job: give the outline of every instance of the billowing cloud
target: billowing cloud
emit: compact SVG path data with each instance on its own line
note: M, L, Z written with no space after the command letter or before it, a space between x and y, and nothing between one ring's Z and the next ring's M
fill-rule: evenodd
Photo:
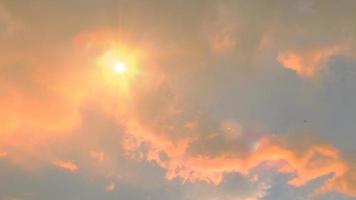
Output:
M279 138L268 138L264 137L257 141L258 146L251 146L247 153L235 152L224 152L217 156L206 155L202 154L190 154L189 147L194 145L194 139L190 140L177 140L174 142L166 138L162 138L158 136L152 136L152 132L148 130L142 130L132 129L127 132L132 133L143 132L139 135L132 135L140 138L135 145L130 147L136 147L135 151L139 150L139 147L142 142L150 145L147 154L147 159L158 163L161 167L166 169L166 179L172 179L178 177L184 181L189 181L193 182L200 181L204 181L210 183L218 184L222 181L224 174L233 173L239 173L247 176L252 170L260 166L266 166L268 170L276 170L281 173L290 173L295 176L289 180L289 184L297 187L302 186L317 178L332 174L334 175L322 185L315 193L337 191L351 196L355 196L354 189L354 181L352 177L352 172L353 165L343 160L338 150L328 145L316 142L305 145L302 149L293 147L299 142L303 141Z

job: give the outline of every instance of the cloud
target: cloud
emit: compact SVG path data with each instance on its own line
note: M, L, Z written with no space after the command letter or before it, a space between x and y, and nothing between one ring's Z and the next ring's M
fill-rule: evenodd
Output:
M2 111L0 114L0 147L9 153L8 160L26 167L31 167L48 163L55 157L46 144L52 141L61 140L71 135L71 131L79 127L81 123L81 116L80 112L86 91L85 86L85 81L82 81L76 69L68 70L72 64L66 62L62 63L54 58L53 60L47 57L43 51L43 60L30 59L31 56L24 56L25 52L20 51L17 55L13 52L9 51L0 62L0 69L1 71L0 80L2 95L0 99L0 108ZM37 57L37 52L30 53L26 52L30 55ZM85 76L85 72L80 71L81 77ZM48 151L43 152L40 147L47 149ZM67 68L61 68L62 64L69 67ZM39 162L27 162L30 160L36 160ZM68 54L63 57L69 58Z
M30 108L28 113L44 112L43 118L27 119L11 128L2 128L8 132L18 132L23 126L32 130L42 132L62 132L73 129L80 121L81 115L80 108L88 101L92 103L98 111L113 117L124 129L122 147L128 158L143 159L156 163L162 168L166 170L166 179L171 180L178 177L185 181L193 182L202 181L219 185L227 173L239 173L246 176L255 168L259 166L268 166L282 173L290 173L295 175L288 183L295 186L302 186L314 179L332 173L333 177L326 182L318 191L325 192L334 190L350 195L355 195L351 180L347 179L345 175L350 173L348 163L342 160L338 150L326 144L313 143L303 148L292 148L286 144L294 143L287 139L271 138L270 134L263 136L250 136L240 124L233 120L224 120L212 123L204 117L186 114L195 112L191 104L187 104L178 85L171 84L169 81L176 78L174 71L168 71L162 66L151 66L149 62L145 67L135 78L126 82L127 92L115 94L114 89L120 86L120 82L107 81L101 76L97 76L91 84L84 81L80 83L82 87L80 91L69 86L76 80L70 76L67 83L50 81L55 87L43 94L58 95L64 102L53 101L54 105L49 104L49 108L58 109L47 113L42 107L37 108L29 97L23 104ZM94 39L85 39L85 44L90 44L97 58L109 49L120 47L112 34L102 33L99 39L93 34ZM74 163L62 160L57 160L52 164L73 172L78 172L78 166ZM104 161L104 153L97 151L90 151L89 156L98 161ZM90 91L95 94L100 94L101 98L99 99L87 94L87 87L95 85ZM18 114L11 119L26 117L26 110L18 109ZM26 90L22 90L19 86L10 84L12 88L32 97ZM68 121L68 116L75 116L76 120L69 118L75 124L59 123L62 119ZM83 74L88 78L95 73L98 66L93 66L92 71ZM43 98L41 106L52 101L48 98ZM322 57L331 53L316 53L316 57ZM139 86L133 82L141 77ZM165 74L164 79L160 78L160 72ZM81 70L77 73L87 72L86 68ZM61 116L59 111L65 111L65 115ZM15 96L9 96L13 99L22 99ZM12 107L8 107L9 111L17 110ZM170 97L170 101L163 100L168 96ZM153 69L158 73L148 73ZM109 71L99 71L101 73L109 73ZM92 50L89 50L88 54L92 55ZM42 89L38 85L35 90ZM313 52L312 60L316 59ZM343 183L341 188L337 183ZM77 91L79 94L72 98ZM46 128L47 123L52 126Z
M337 191L351 196L356 196L356 190L355 185L356 181L355 164L353 163L349 163L346 167L346 171L338 176L336 176L330 180L329 180L320 188L314 193L317 194L333 191Z
M280 173L294 174L293 178L289 180L289 184L297 187L305 185L315 179L326 175L333 174L333 176L322 185L315 193L321 193L335 191L340 192L351 196L355 196L353 174L351 164L343 160L338 150L326 144L315 142L310 143L302 148L292 147L303 141L294 140L286 138L274 138L264 137L256 142L260 144L254 148L250 148L247 153L235 152L224 152L217 156L206 155L202 154L191 154L189 151L190 146L194 146L194 139L190 140L181 139L174 142L157 136L152 136L153 132L148 130L129 129L127 134L140 132L141 133L133 136L141 141L130 147L135 147L135 151L139 150L140 143L146 143L149 147L147 154L147 160L154 161L166 170L166 178L170 180L177 177L181 178L184 182L188 181L193 182L202 181L219 185L223 178L224 174L233 173L239 173L246 176L254 169L261 166L266 166L265 170L276 170Z
M303 76L310 78L314 77L314 76L320 72L322 68L326 65L329 59L334 56L341 55L345 55L348 48L344 45L337 45L339 46L334 46L323 48L310 49L300 52L279 52L277 58L278 61L287 69L295 71L298 75Z
M40 24L41 30L29 31L19 45L3 45L0 49L4 56L0 62L0 89L2 93L0 100L0 148L8 153L9 160L26 166L36 162L46 165L51 164L72 172L100 175L106 179L115 179L121 169L117 158L121 147L128 159L153 162L165 171L165 177L169 180L178 178L185 182L203 182L219 185L228 173L239 173L246 177L257 167L293 175L288 184L298 187L302 186L319 177L334 174L315 193L336 191L356 197L354 167L338 150L327 143L316 141L302 147L294 148L297 143L304 143L296 139L274 137L267 130L256 134L237 119L225 119L225 111L230 110L223 100L233 101L235 106L258 108L255 104L260 96L250 94L258 74L263 74L263 81L270 79L261 71L266 68L271 73L275 72L273 66L255 66L251 63L261 63L258 48L263 47L264 51L270 51L280 64L302 76L315 77L333 56L348 54L351 50L340 42L338 31L325 29L314 9L323 11L322 20L331 19L337 28L344 24L343 20L326 11L328 6L320 6L278 3L273 4L261 3L243 7L237 2L229 2L221 8L210 2L206 5L165 2L161 5L133 3L128 6L127 21L135 25L124 25L114 28L94 28L109 26L93 24L81 30L71 27L63 32L47 24L63 25L68 23L63 20L57 23L45 20L45 15L29 18ZM99 113L116 123L117 130L99 135L85 133L96 125L106 126L94 120L84 125L82 119L88 116L84 109L89 109L94 113ZM118 78L106 64L112 60L123 59L129 63L129 76ZM11 29L13 17L6 13L0 15L0 24L7 30ZM40 37L32 38L36 31L53 33L52 40ZM78 11L79 24L97 19L96 15L83 17ZM302 12L315 16L310 22L300 17ZM112 182L105 188L110 191L115 189L116 183ZM261 198L267 190L266 186L255 198ZM262 94L266 88L261 86L256 93ZM75 163L66 160L72 156L77 158ZM174 15L171 8L179 8ZM220 90L229 93L220 96ZM66 148L57 148L62 142ZM247 118L254 118L253 114L249 113ZM256 17L254 13L259 13L262 17ZM216 101L220 108L214 108ZM243 85L240 92L238 84ZM186 9L188 5L195 9ZM245 101L254 103L245 105ZM286 30L286 25L292 28ZM73 37L74 32L79 33Z
M77 172L78 170L78 166L74 163L69 161L57 160L58 161L54 161L53 164L58 167L62 168L71 172Z

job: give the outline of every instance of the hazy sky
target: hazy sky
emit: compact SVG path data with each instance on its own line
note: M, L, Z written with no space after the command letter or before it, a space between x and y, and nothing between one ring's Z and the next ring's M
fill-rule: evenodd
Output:
M180 200L349 200L356 198L356 0L272 0L268 1L212 0L0 0L0 200Z

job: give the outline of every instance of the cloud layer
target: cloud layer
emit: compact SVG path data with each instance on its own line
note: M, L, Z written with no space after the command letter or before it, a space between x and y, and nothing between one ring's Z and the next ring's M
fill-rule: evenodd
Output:
M97 1L79 1L70 6L68 2L38 2L31 5L15 1L0 3L0 58L0 159L32 172L54 167L68 172L74 176L82 176L92 180L104 180L103 191L114 192L119 186L120 181L132 184L144 183L130 167L148 162L164 172L165 182L178 180L184 184L197 184L206 183L219 187L230 174L238 174L255 186L250 199L263 199L271 186L255 170L272 171L280 175L291 175L287 184L293 187L306 187L312 182L321 178L327 179L311 193L316 197L331 192L337 192L352 197L356 197L356 167L352 157L340 150L342 146L318 132L318 126L308 125L308 120L295 117L299 113L323 118L323 99L320 95L323 82L316 82L330 70L330 63L335 59L349 59L354 65L356 27L349 21L356 17L353 11L356 5L353 1L345 1L336 7L332 1L275 1L271 3L230 1L220 2L211 1L184 3L177 1L132 2L107 0L101 3ZM116 74L112 67L119 61L128 65L125 74ZM335 119L335 127L346 122ZM249 199L244 195L236 199ZM343 140L355 140L352 136ZM0 200L6 198L0 192ZM228 195L224 199L235 199Z

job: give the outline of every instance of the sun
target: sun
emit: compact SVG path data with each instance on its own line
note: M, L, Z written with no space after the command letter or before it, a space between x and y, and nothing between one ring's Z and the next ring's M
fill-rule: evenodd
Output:
M113 69L116 73L120 74L124 74L126 72L127 68L125 64L121 62L116 62L114 65Z
M119 48L115 48L113 47L104 52L100 55L98 55L97 61L97 67L95 68L100 76L102 82L108 86L112 87L115 91L119 88L122 91L127 91L133 83L138 77L141 73L140 60L140 55L134 51L130 51L125 49Z

